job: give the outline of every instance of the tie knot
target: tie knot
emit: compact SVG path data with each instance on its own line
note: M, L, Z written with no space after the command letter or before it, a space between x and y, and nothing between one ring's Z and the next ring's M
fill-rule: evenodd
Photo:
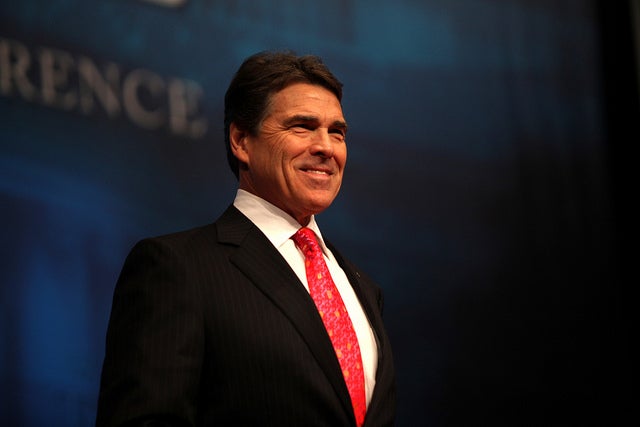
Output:
M305 254L316 253L320 251L320 249L315 233L310 229L306 227L301 227L292 237L292 238L297 247Z

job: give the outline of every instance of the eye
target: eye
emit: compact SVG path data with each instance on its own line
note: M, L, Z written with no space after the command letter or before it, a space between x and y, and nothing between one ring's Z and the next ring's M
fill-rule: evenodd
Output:
M290 127L294 130L299 131L307 131L315 129L313 127L313 126L307 123L296 123L298 124L294 124Z
M344 139L346 136L346 130L341 128L332 128L334 129L329 129L329 133L335 136L341 138L339 139Z

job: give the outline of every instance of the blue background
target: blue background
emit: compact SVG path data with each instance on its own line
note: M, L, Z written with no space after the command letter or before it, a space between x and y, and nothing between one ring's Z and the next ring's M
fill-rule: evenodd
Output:
M27 426L84 426L93 424L112 291L124 258L134 243L142 238L212 222L234 198L236 181L226 164L223 141L222 106L227 85L243 58L259 50L283 48L320 55L345 85L343 109L350 125L349 158L342 192L332 207L317 218L326 236L381 284L386 296L385 319L394 346L399 388L398 425L586 425L623 419L628 409L628 342L621 309L625 295L619 279L619 224L611 148L602 21L598 1L366 0L284 1L189 0L176 9L138 0L27 0L0 2L0 37L24 44L34 56L43 46L90 58L100 66L113 61L126 70L145 68L163 77L187 78L202 86L201 113L208 118L208 132L200 138L178 137L165 130L144 130L121 117L112 120L103 112L90 115L48 107L14 93L0 93L0 424Z

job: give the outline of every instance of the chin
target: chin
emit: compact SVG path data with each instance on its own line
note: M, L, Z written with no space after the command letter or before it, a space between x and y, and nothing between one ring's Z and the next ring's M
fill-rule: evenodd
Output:
M333 200L332 198L330 201L317 201L313 203L310 203L306 206L308 206L308 211L313 213L314 215L320 213L328 208L331 204Z
M337 193L333 192L322 191L320 194L309 194L305 197L299 198L298 201L298 206L302 206L305 208L303 210L312 214L317 214L323 211L329 207L333 202Z

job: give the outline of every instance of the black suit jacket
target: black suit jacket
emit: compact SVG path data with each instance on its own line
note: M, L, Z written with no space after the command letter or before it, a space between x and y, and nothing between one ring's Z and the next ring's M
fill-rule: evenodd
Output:
M355 421L348 394L331 342L310 296L285 260L256 226L232 205L213 225L139 242L128 256L116 287L108 330L97 417L97 426L144 425L353 426ZM394 424L395 404L395 377L390 347L381 319L382 301L381 291L333 248L331 248L358 296L377 338L379 360L373 397L366 414L365 426L388 426Z

